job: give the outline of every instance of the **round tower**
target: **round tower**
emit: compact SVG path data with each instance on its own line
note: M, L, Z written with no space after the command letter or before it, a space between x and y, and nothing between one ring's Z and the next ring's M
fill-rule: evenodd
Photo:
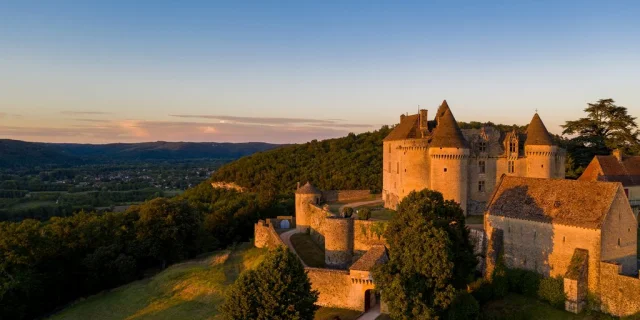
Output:
M431 161L430 170L430 175L431 189L441 192L445 200L453 200L459 203L466 215L467 208L468 184L468 171L470 151L468 144L456 122L454 117L445 101L438 111L437 118L437 125L434 131L428 152Z
M525 143L525 153L527 169L527 177L542 178L557 178L557 164L559 160L558 147L554 145L551 137L544 124L537 113L533 117L527 129L527 137Z
M328 218L325 222L325 264L329 267L345 268L351 264L353 256L354 241L353 243L354 236L353 232L354 226L354 220L351 218Z
M296 225L296 229L305 232L307 231L310 225L308 207L309 204L319 205L322 194L320 191L308 182L305 185L297 189L295 193L295 207Z

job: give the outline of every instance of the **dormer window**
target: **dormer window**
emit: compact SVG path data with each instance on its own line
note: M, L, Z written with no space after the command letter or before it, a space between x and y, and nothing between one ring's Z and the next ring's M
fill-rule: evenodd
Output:
M479 144L478 149L479 147L479 152L486 152L487 146L485 141L480 141Z
M509 152L512 153L516 153L517 151L517 145L515 141L511 141L509 144Z

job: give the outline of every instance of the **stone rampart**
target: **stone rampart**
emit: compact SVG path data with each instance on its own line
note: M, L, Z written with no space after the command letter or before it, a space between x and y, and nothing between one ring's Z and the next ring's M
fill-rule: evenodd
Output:
M605 262L600 262L600 299L602 311L619 317L633 315L640 313L640 278L622 275L622 265Z
M274 248L278 246L286 246L276 231L274 225L279 220L275 219L268 219L266 220L259 220L254 226L254 245L259 248Z
M364 279L358 275L352 275L349 271L343 270L338 270L314 268L305 268L313 289L318 290L320 294L317 304L324 307L342 308L347 309L364 311L365 305L365 292L369 290L373 291L374 285L372 279Z
M240 186L233 182L226 182L220 181L222 182L212 182L211 185L214 189L220 189L233 190L242 193L242 192L246 192L246 188Z
M309 232L313 240L317 243L324 248L325 245L326 223L328 217L333 216L330 212L319 207L313 204L307 204L304 208L308 221L309 225Z
M345 268L352 264L354 243L353 230L354 219L350 218L328 218L325 222L326 227L324 231L325 241L325 264L330 267Z
M385 245L387 244L383 236L384 231L386 227L386 222L382 221L355 220L353 233L354 241L354 247L355 255L358 256L363 254L367 251L374 245L380 244Z
M371 190L331 190L329 191L322 191L322 200L325 202L338 202L358 200L362 200L371 198Z

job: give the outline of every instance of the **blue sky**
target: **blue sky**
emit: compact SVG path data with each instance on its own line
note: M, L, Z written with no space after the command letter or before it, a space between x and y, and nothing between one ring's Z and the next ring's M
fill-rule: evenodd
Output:
M416 111L418 105L433 112L443 99L447 99L457 120L526 124L537 109L551 132L560 133L563 121L579 118L587 102L610 97L629 109L631 115L640 116L640 3L629 1L529 1L430 1L236 1L220 2L104 1L100 3L5 1L0 2L0 138L61 142L172 141L235 141L301 142L366 131L397 122L399 114Z

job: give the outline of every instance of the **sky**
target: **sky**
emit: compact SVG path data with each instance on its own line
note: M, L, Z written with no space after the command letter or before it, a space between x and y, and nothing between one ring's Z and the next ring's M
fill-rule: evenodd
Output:
M175 1L4 1L0 2L0 137L31 141L93 143L157 141L184 141L297 143L374 130L383 125L395 125L403 113L416 113L419 108L428 109L431 117L445 98L457 120L526 125L537 110L551 133L561 133L561 123L582 117L587 103L611 97L635 116L640 116L640 6L638 1Z

